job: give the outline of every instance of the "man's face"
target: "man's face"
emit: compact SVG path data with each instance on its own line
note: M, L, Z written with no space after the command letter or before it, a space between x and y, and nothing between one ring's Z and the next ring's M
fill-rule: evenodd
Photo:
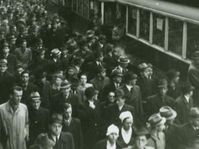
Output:
M196 118L192 120L192 122L195 127L199 127L199 118Z
M67 88L62 88L61 90L64 95L68 95L70 93L71 89L71 87L65 87Z
M7 65L1 64L0 67L0 72L3 73L7 70Z
M116 83L121 83L122 81L122 77L120 76L116 76L115 75L114 80Z
M131 79L131 85L134 85L132 86L136 85L137 79L133 79L132 81Z
M4 47L3 50L4 55L5 54L9 54L10 49L8 48L10 47Z
M41 102L40 98L36 98L38 99L32 99L32 107L36 110L38 110L40 106Z
M52 135L59 136L62 130L62 125L59 123L54 123L50 125L50 130L52 134Z
M164 96L164 94L165 96L168 90L167 87L161 87L160 89L159 87L159 91L160 95Z
M138 149L143 149L147 143L147 139L146 136L137 136L135 139L135 144Z
M87 82L87 76L83 75L82 75L80 79L81 84L86 84Z
M67 120L72 117L72 108L70 107L66 110L64 110L64 116Z
M116 95L117 104L119 105L123 105L125 103L125 99L121 97L117 97Z
M55 84L58 86L60 86L62 82L62 79L58 77L56 77L55 80Z
M23 94L23 91L19 91L15 90L14 91L11 97L11 101L13 105L19 105L20 102Z
M25 84L26 83L29 81L29 74L28 73L24 73L22 76L22 80Z
M110 92L108 95L108 99L111 103L115 102L115 93L114 92Z
M156 129L160 132L161 132L165 130L165 124L160 124L156 126Z
M112 143L116 143L116 142L118 138L118 134L116 133L112 133L108 136L108 140Z
M22 44L22 48L25 49L27 48L27 42L25 40Z

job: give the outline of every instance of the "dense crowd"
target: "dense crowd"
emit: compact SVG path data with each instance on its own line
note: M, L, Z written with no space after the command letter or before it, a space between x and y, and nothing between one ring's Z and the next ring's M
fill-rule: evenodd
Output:
M174 69L169 70L165 75L156 75L152 64L145 62L135 65L122 47L117 44L120 39L118 28L115 26L112 33L112 39L109 39L102 33L100 21L93 20L92 28L88 30L83 34L73 31L67 21L58 15L50 13L46 8L46 2L38 0L27 1L14 0L10 1L6 0L0 2L0 149L24 149L28 148L33 149L199 149L199 52L195 52L193 56L193 60L188 73L188 80L182 81L180 77L180 72Z

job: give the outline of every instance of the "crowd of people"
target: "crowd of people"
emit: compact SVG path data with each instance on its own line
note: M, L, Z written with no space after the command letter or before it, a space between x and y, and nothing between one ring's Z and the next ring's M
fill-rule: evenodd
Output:
M0 149L24 149L28 148L33 149L199 149L199 104L198 100L199 96L199 52L195 52L193 56L193 60L188 73L188 81L182 81L180 78L180 72L174 69L169 70L165 75L155 75L152 64L145 62L135 65L122 47L117 44L119 38L108 39L102 32L99 24L93 24L93 27L82 34L74 32L66 20L58 15L50 13L46 8L46 2L38 0L26 1L20 0L4 1L0 2L0 119Z

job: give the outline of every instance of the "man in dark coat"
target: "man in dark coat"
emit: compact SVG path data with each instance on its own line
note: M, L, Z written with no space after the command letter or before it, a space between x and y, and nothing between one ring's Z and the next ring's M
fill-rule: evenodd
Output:
M134 107L125 103L126 100L125 97L124 91L121 89L117 89L115 92L116 99L116 103L115 104L110 106L111 107L108 107L107 111L108 111L106 116L105 116L107 120L109 123L110 124L114 123L112 124L120 125L121 121L120 122L119 116L122 112L126 111L130 111L131 113L135 118L135 120L137 116L135 115L135 111Z
M29 96L31 92L32 91L34 90L38 87L30 81L30 75L29 71L23 71L21 74L21 81L20 85L22 86L23 91L23 95L21 101L23 103L29 106L29 102L28 98L29 100Z
M199 99L198 101L199 93L199 51L196 51L193 55L192 60L193 60L190 66L189 67L188 74L188 78L191 84L195 88L193 96L194 102L195 105L198 106L199 106Z
M199 108L197 107L193 107L195 108L191 108L189 115L189 122L184 125L178 129L177 134L175 139L178 143L178 147L175 148L177 149L183 149L181 148L186 147L190 145L196 140L198 139L199 135Z
M1 56L1 58L6 59L7 59L8 65L7 63L8 69L8 71L11 73L15 73L16 69L16 56L10 53L10 49L8 43L4 43L2 51L3 52Z
M9 88L10 90L14 82L14 78L11 73L10 74L7 70L8 67L7 66L8 63L6 59L1 59L0 62L0 104L1 104L7 101L8 98L9 100Z
M148 97L147 102L147 115L149 116L155 113L159 112L159 109L164 106L169 106L173 108L175 107L175 103L173 98L169 97L167 94L167 80L165 79L161 79L158 85L158 89L159 89L158 93L152 96Z
M29 108L29 121L30 125L29 127L30 141L30 145L34 142L37 136L41 133L46 133L47 131L48 124L49 112L48 110L40 106L41 103L40 96L39 92L35 91L34 91L30 93L31 106Z
M49 138L55 142L55 144L54 149L74 149L74 142L72 134L68 132L62 132L63 116L62 114L57 113L53 113L50 120L49 125L49 130L48 134Z
M123 75L120 71L116 70L112 72L111 75L111 80L109 84L105 86L103 90L102 89L101 97L100 97L103 101L103 98L107 97L108 93L112 91L112 92L116 92L114 91L122 86L121 84L122 82Z
M193 101L192 97L194 89L190 84L187 84L182 87L182 94L183 92L182 96L178 97L176 101L176 110L178 114L177 119L180 124L183 124L188 122L189 118L189 114L190 110L193 106Z
M124 85L120 88L124 91L125 95L125 99L126 99L125 103L135 107L135 111L138 116L139 114L139 117L142 117L143 115L143 113L142 100L140 88L137 84L136 86L137 79L137 75L133 73L129 73L131 72L124 74Z
M73 136L74 137L75 149L82 149L83 147L83 137L82 133L81 124L80 120L77 118L72 117L72 106L70 104L66 103L64 105L64 118L63 129L62 131L70 132Z
M79 96L72 93L71 92L71 84L66 80L64 80L61 84L61 92L57 94L54 95L51 100L51 110L56 111L61 111L59 110L63 111L64 107L63 108L64 103L70 103L72 106L73 111L73 115L74 117L78 117L79 112L78 111L80 107L82 104L80 100Z

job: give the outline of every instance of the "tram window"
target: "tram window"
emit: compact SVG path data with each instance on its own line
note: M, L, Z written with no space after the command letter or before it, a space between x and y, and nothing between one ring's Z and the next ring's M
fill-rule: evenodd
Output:
M89 0L83 0L83 15L85 18L89 18Z
M73 11L77 12L77 0L73 0Z
M187 58L191 58L193 53L199 49L199 33L198 35L199 31L199 25L198 25L187 23Z
M153 44L157 45L164 48L165 30L165 17L161 15L155 14L153 14Z
M115 20L116 16L115 18L116 13L115 15L116 9L116 7L115 3L110 2L106 2L105 4L104 2L104 24L112 26L110 25L114 25L115 21Z
M83 15L83 1L82 0L78 0L78 13L79 15Z
M150 12L145 10L140 10L140 37L148 41L149 41L149 28L150 24L149 26L150 22L149 24L150 20L149 21L150 17Z
M137 9L133 7L129 7L128 10L128 33L135 35L136 35L136 29L137 15Z
M182 45L183 29L183 22L179 20L175 19L173 19L169 18L169 43L168 47L169 51L170 51L181 56L182 54Z

